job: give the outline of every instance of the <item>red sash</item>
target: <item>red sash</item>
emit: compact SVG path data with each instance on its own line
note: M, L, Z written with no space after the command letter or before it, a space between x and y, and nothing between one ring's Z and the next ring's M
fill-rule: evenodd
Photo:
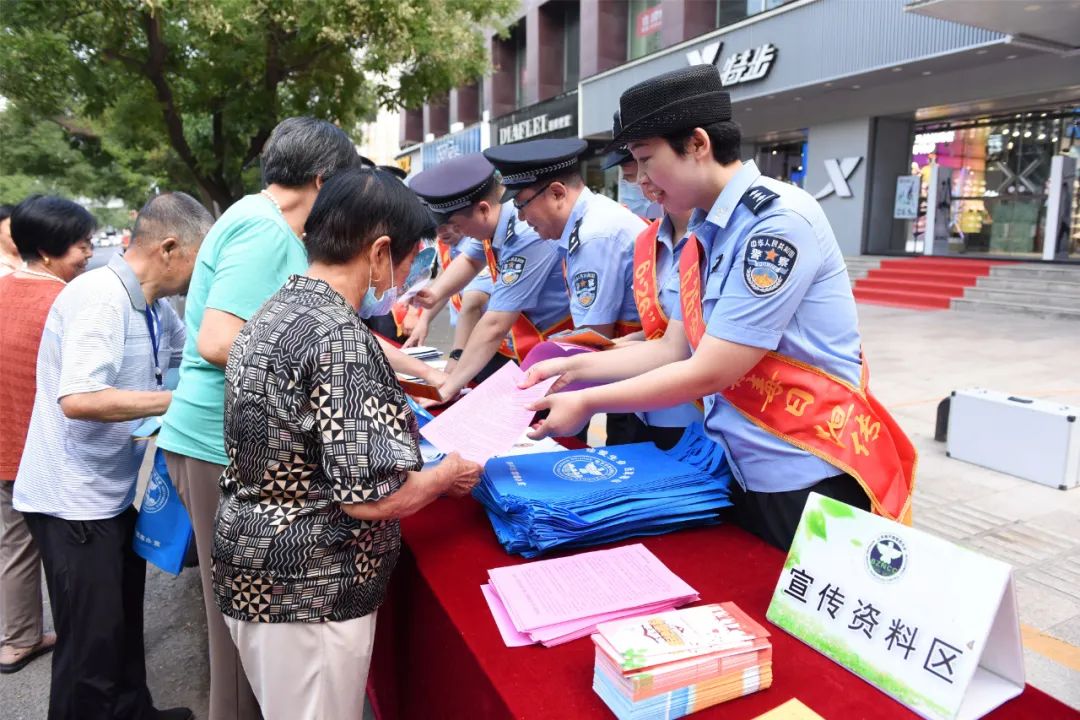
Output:
M548 328L541 330L526 317L522 311L498 349L499 353L520 363L534 346L547 339L550 335L572 329L574 327L572 319L569 315ZM497 263L490 239L485 239L483 243L486 259L493 281L497 282L499 278Z
M860 386L856 387L820 369L770 351L743 377L722 393L725 399L746 418L767 432L831 464L854 477L868 494L874 513L910 525L917 454L910 441L886 410L869 392L867 361L863 357ZM701 294L700 244L692 234L680 256L680 294L686 335L695 350L705 333Z
M668 318L663 309L659 299L659 291L656 273L657 236L662 220L655 220L643 231L638 236L635 242L634 253L633 291L635 303L637 307L646 340L654 340L662 337L668 325Z
M442 241L437 241L436 245L441 268L444 272L451 263L450 246ZM462 295L459 293L454 295L450 298L450 302L456 312L460 312L462 305Z

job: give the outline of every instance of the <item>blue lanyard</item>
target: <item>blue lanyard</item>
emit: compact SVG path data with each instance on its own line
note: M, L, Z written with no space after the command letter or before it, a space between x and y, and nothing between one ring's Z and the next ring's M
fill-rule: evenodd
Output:
M145 317L150 337L153 353L155 378L159 387L163 385L163 375L158 361L159 345L156 327L157 323L157 315L150 305L147 305L145 309Z

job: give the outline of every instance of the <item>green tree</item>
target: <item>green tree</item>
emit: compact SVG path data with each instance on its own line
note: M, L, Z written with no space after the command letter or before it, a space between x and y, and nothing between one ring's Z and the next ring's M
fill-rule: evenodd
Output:
M256 158L274 126L284 116L309 115L334 121L348 132L379 107L411 106L482 75L489 65L483 28L502 29L517 0L9 0L0 0L0 92L22 111L69 128L83 128L109 148L122 169L139 176L165 172L172 183L196 185L203 197L222 210L257 183Z
M197 193L195 183L179 184L170 181L167 166L154 157L116 145L98 128L35 118L9 103L0 114L0 157L4 166L0 178L0 203L15 203L32 193L51 193L76 198L86 198L101 206L114 198L122 199L128 207L138 208L155 188L162 185Z

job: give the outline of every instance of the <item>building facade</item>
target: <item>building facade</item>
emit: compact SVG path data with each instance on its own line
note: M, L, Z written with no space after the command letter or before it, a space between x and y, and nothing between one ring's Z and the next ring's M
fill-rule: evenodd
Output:
M476 87L453 90L444 104L403 113L401 142L434 142L470 112L491 117L491 144L576 134L598 151L611 136L612 115L625 88L657 74L696 63L716 63L732 97L735 117L744 132L743 158L755 159L764 174L799 185L820 199L846 255L921 253L1080 262L1080 203L1076 202L1080 144L1080 9L1072 3L971 3L960 0L642 0L525 2L521 16L506 39L491 38L494 72ZM586 163L586 177L591 187L613 194L618 174L600 172L597 159ZM928 214L928 196L938 210Z

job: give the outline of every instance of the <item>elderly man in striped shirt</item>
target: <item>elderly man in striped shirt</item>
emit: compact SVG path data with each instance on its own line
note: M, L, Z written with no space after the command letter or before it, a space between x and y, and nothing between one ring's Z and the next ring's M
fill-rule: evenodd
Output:
M146 682L143 639L144 561L131 549L136 512L132 505L144 445L135 443L130 434L142 418L163 414L172 398L163 381L164 373L183 349L184 325L164 298L187 291L198 248L213 219L196 200L182 193L165 193L150 200L139 215L127 253L73 280L59 293L48 314L37 360L37 384L33 412L15 486L13 506L22 513L42 556L57 636L54 656L48 720L131 718L141 720L180 720L193 717L189 709L155 710Z

